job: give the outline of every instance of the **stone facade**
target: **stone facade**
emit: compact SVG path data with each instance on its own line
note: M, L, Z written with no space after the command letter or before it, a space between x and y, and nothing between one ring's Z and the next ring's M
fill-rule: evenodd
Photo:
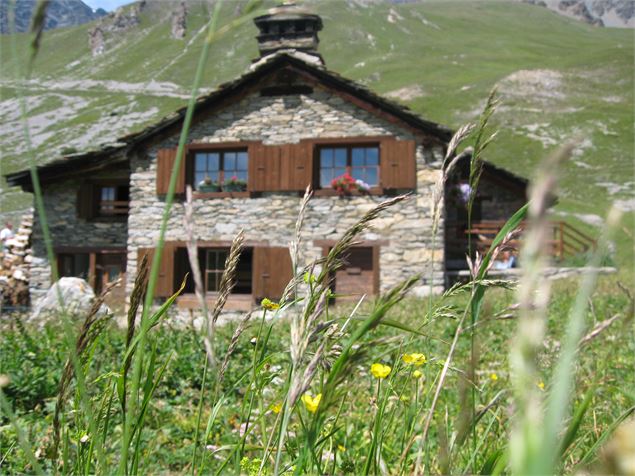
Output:
M46 215L54 248L65 247L126 247L128 230L126 221L111 221L97 219L87 220L78 217L77 210L77 196L79 187L84 180L75 178L70 180L59 181L43 187L43 197ZM35 302L40 296L45 295L51 284L51 276L50 265L47 258L39 214L35 212L32 240L33 259L30 270L31 277L29 283L31 302ZM128 176L128 169L119 167L91 174L90 179L102 179L123 178Z
M249 95L192 127L188 140L198 143L215 143L235 141L260 140L269 145L293 143L305 138L332 138L392 135L404 140L415 138L410 132L357 107L328 91L316 88L313 94L269 97L256 94ZM439 176L442 149L419 146L416 151L417 171L417 188L412 198L396 206L375 221L372 229L360 238L371 242L381 239L380 260L380 289L385 290L416 273L425 273L427 277L433 265L433 289L438 292L443 284L443 227L441 223L435 242L436 251L432 253L432 190ZM202 241L231 240L241 227L247 240L267 240L270 246L287 246L292 238L301 199L296 192L263 193L258 198L216 198L194 200L196 238ZM155 145L144 155L131 157L131 197L129 221L127 272L127 292L131 290L137 267L137 248L152 247L157 242L164 201L156 192L156 157L158 149L176 147L178 139L177 135ZM387 198L378 196L357 196L353 197L314 197L309 205L302 234L303 244L301 255L305 265L321 256L322 250L313 240L337 239L366 212ZM178 201L173 207L166 237L166 241L182 241L186 238L183 231L184 206ZM414 290L418 294L424 294L430 290L430 283L423 282Z

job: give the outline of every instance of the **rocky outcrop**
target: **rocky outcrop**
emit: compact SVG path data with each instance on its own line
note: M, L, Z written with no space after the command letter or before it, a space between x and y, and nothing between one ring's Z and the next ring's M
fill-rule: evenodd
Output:
M80 278L72 277L63 277L49 289L47 293L38 302L29 320L41 323L49 319L59 319L62 312L66 312L66 316L84 318L93 305L95 297L94 291L86 281ZM100 316L110 313L109 309L106 305L102 304L97 313ZM63 311L60 303L60 299L63 304Z
M595 26L620 27L635 28L635 1L631 0L520 0L521 2L539 6L546 7L562 15L580 20Z
M121 7L104 18L92 29L88 31L89 39L89 45L93 57L99 56L105 52L106 48L105 33L119 33L137 27L140 23L140 14L146 6L145 0L133 4Z
M22 219L22 220L14 238L7 240L5 248L0 248L0 308L7 306L24 306L29 304L29 270L32 257L30 246L30 242L33 219L32 211Z
M94 10L80 0L51 0L47 9L44 29L47 30L78 25L92 21L107 14L103 9ZM30 26L30 21L37 4L37 0L0 0L0 34L7 34L14 31L19 32L27 32ZM9 16L10 7L15 4L15 23L13 26Z
M104 53L105 49L104 36L103 31L99 25L92 29L88 31L89 39L89 45L93 57L99 56Z
M176 9L172 12L171 33L172 38L177 39L181 39L185 37L186 29L186 23L187 9L186 2L182 0L178 5Z
M632 0L596 0L591 4L591 8L594 14L601 18L609 15L613 15L623 22L627 26L635 27L635 2ZM616 25L608 25L612 27Z
M562 0L558 5L559 10L567 12L571 16L575 17L589 24L596 26L604 26L604 22L599 18L593 16L584 2L579 0Z

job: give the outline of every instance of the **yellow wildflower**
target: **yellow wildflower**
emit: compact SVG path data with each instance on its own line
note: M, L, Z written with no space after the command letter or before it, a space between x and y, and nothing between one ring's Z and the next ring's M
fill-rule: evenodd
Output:
M312 274L307 271L304 275L303 277L303 281L307 284L311 284L316 282L317 278L314 274Z
M390 373L392 369L391 368L390 366L381 364L382 363L374 363L373 365L372 363L370 370L373 376L378 379L383 379L387 377Z
M426 358L424 354L420 353L413 353L411 354L405 354L402 356L402 360L407 364L411 364L416 366L420 366L422 365L426 362Z
M317 410L322 397L321 393L313 397L309 393L302 395L301 399L308 411L314 414Z
M274 302L267 298L264 298L261 302L261 306L265 309L271 311L272 311L276 310L280 308L279 304Z
M498 380L498 375L495 373L491 373L489 377L490 379L490 380L494 381L494 382Z
M337 446L338 451L341 452L345 452L346 450L346 448L342 445L341 444Z
M399 398L401 402L408 402L410 401L410 397L406 395L401 395Z
M545 385L544 380L543 382L542 380L538 382L537 385L540 389L544 391L545 387Z
M274 414L278 414L280 413L282 409L282 405L280 403L276 403L271 406L271 409Z
M420 370L416 370L412 373L412 377L416 379L422 378L423 374Z

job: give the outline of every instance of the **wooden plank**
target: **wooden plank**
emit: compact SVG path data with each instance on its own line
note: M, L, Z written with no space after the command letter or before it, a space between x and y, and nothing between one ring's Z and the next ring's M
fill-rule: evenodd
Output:
M157 194L162 195L167 194L171 175L176 159L177 148L172 148L170 149L159 149L157 153L157 167L156 186ZM185 191L185 169L186 161L185 159L180 162L180 168L178 172L175 193L178 194L183 194Z
M258 300L265 298L273 299L277 300L281 298L286 286L293 276L292 269L291 260L288 248L280 247L255 247L253 255L253 265L252 290L254 297Z
M265 187L263 191L276 191L280 190L281 172L280 156L281 152L281 146L265 146L264 150L265 182Z
M255 247L253 252L252 275L252 294L257 300L266 297L266 282L269 278L268 261L266 247Z
M172 242L165 243L155 291L155 297L170 297L174 291L174 253L176 248ZM150 270L155 256L155 248L139 248L137 251L137 267L141 262L141 260L144 255L148 255L148 265Z
M89 266L88 281L93 290L96 290L97 280L97 254L93 252L89 254Z
M380 145L380 183L383 188L390 189L412 189L416 188L416 169L415 142L411 140L402 141L391 138L382 141Z
M93 184L88 182L84 182L79 187L77 195L77 217L88 220L95 216L96 208L96 190Z
M248 190L253 192L274 191L279 190L280 176L280 147L264 145L260 144L254 144L249 147L249 171Z
M308 185L312 183L313 161L313 144L307 141L293 144L287 144L280 146L279 159L279 168L280 180L278 186L278 190L285 191L304 191Z
M338 295L337 300L357 300L364 294L371 296L375 294L378 287L378 275L375 269L376 254L378 256L374 248L366 247L352 247L344 258L345 264L335 272L335 293Z

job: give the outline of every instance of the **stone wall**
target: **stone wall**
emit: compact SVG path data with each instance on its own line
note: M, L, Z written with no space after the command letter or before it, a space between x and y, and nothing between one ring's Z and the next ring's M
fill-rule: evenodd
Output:
M54 247L125 247L127 238L127 221L101 220L97 218L88 220L77 217L77 195L79 187L85 179L79 178L73 178L43 186L43 197L46 215ZM36 210L34 220L32 240L32 252L33 256L30 270L31 276L29 286L31 302L36 302L38 298L45 294L51 284L51 277L50 264L47 258L39 215ZM91 174L90 180L113 178L119 178L128 174L127 166L120 166L113 169Z
M507 220L526 203L526 198L524 194L521 190L513 189L502 185L498 182L491 179L484 175L479 186L479 190L487 199L481 201L481 211L483 220Z
M302 138L393 135L401 139L416 139L411 133L361 109L324 90L316 89L312 94L270 97L252 94L193 127L188 138L191 142L208 143L248 140L261 140L266 144L296 143ZM417 147L417 189L414 197L386 212L362 238L369 241L382 240L387 243L380 250L380 286L383 291L415 273L428 272L432 256L432 189L440 173L441 148L425 148ZM266 193L256 198L217 198L196 200L194 206L196 236L200 241L231 240L240 228L244 228L247 240L267 240L270 246L287 246L292 237L301 198L295 193ZM131 158L131 209L129 218L127 292L131 291L137 265L137 248L154 246L157 240L164 202L156 193L156 157L158 149L176 147L178 139L177 135L156 145L145 154ZM387 197L364 196L360 197L315 197L309 204L304 225L302 257L306 264L321 255L322 249L314 245L314 240L338 239L349 226ZM185 239L183 228L184 206L178 202L173 207L166 237L168 241ZM437 292L443 284L443 227L441 223L436 241L433 284ZM414 291L419 294L426 294L430 284L422 282Z

